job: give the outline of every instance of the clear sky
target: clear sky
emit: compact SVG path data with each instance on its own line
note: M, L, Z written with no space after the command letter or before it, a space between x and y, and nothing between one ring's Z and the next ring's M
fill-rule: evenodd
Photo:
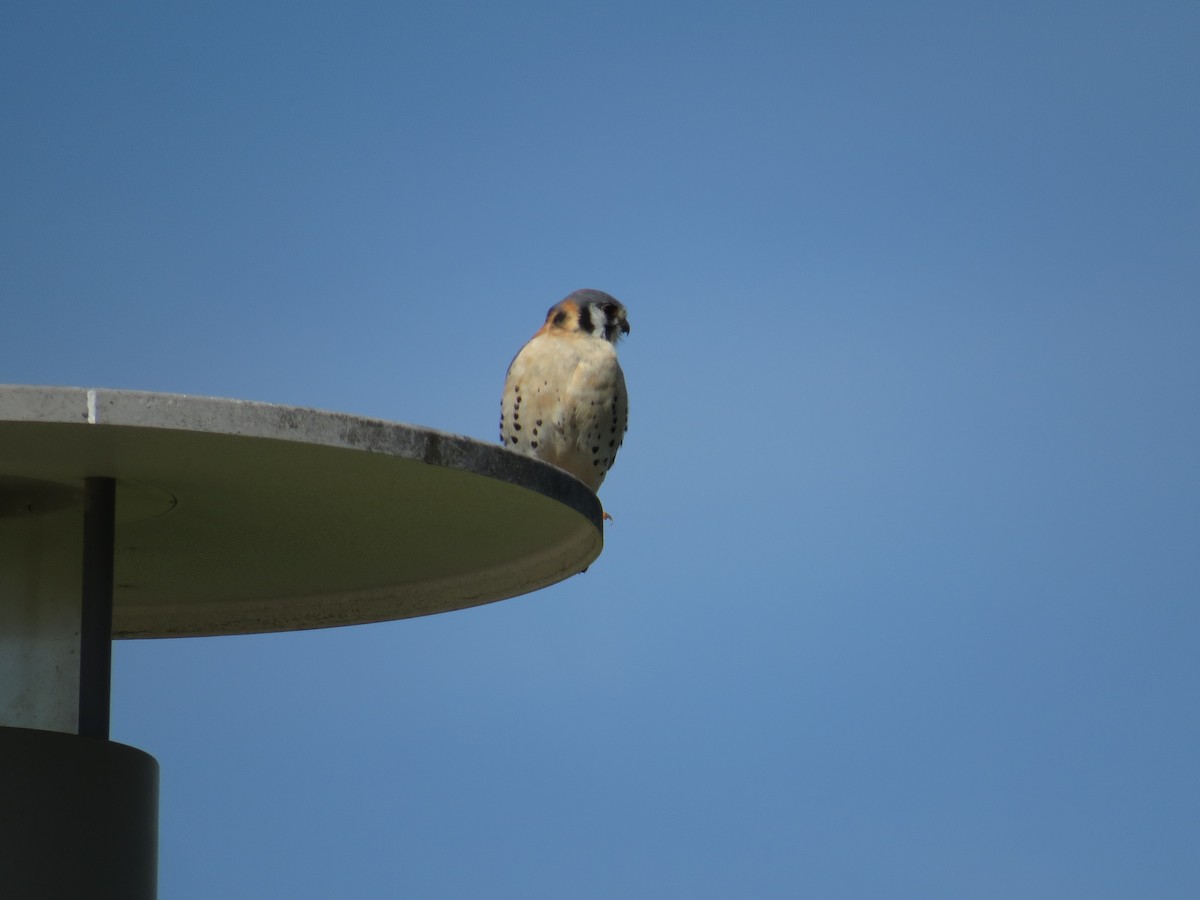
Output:
M162 765L160 885L163 898L1116 898L1200 896L1200 351L1200 4L1182 2L270 3L11 3L0 16L0 381L182 392L322 407L494 439L505 367L554 302L580 286L608 290L627 304L633 332L620 349L631 395L631 431L600 496L617 519L587 574L530 596L428 619L293 634L117 644L112 737L151 752Z

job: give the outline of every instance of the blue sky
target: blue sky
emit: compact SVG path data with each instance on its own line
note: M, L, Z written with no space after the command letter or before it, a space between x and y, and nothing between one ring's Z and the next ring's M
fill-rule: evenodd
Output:
M151 752L162 764L161 895L173 898L473 897L1192 898L1199 889L1200 551L1200 174L1200 8L1193 3L244 3L26 4L0 14L0 305L0 381L176 391L329 408L494 439L505 366L553 302L580 286L605 289L627 303L633 333L620 349L631 395L631 431L601 496L614 517L602 557L583 577L506 603L426 619L286 635L119 643L115 648L113 738Z

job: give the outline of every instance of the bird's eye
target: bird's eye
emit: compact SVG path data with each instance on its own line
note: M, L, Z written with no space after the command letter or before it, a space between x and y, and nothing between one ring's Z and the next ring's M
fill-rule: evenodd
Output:
M603 305L603 310L606 316L610 320L615 320L618 315L618 310L616 305L612 303L607 303Z

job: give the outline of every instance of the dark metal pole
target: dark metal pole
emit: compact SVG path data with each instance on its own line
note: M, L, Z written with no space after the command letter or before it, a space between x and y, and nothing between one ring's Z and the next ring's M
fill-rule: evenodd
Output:
M81 632L80 637L80 676L78 734L108 740L110 716L113 584L115 524L115 480L107 477L88 477L84 483L84 516Z

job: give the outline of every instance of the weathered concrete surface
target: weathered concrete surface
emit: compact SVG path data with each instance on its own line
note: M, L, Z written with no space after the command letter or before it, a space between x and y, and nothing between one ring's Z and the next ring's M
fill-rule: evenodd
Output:
M409 425L301 408L223 399L100 389L0 386L0 517L45 515L51 508L61 511L87 476L114 476L118 484L114 628L117 638L249 633L364 623L460 609L533 591L578 573L599 555L603 540L600 501L578 481L556 468L492 444Z

